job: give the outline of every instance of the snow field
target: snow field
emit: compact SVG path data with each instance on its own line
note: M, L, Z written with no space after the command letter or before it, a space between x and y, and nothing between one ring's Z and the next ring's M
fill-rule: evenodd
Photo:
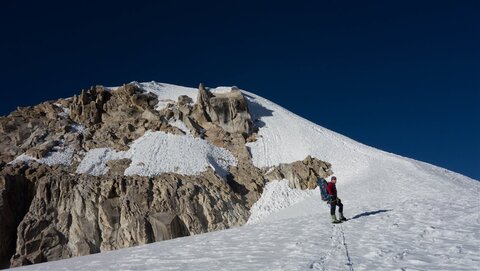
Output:
M236 159L230 152L225 149L214 146L210 142L187 135L175 135L162 132L157 132L147 131L144 135L133 142L128 151L118 152L108 148L100 148L91 150L87 153L77 169L77 173L85 173L98 176L106 173L108 170L106 163L111 160L127 158L132 160L130 166L126 169L124 174L128 176L136 175L145 176L153 176L169 172L187 175L196 175L206 170L209 166L222 177L226 177L229 166L236 165Z
M479 263L478 255L475 251L475 236L471 236L470 228L457 229L461 222L445 227L442 220L433 225L420 217L405 216L405 212L415 210L415 206L405 203L394 209L367 209L363 206L353 206L346 202L347 211L354 215L351 220L339 225L332 225L329 220L328 208L321 205L319 195L306 200L317 205L308 216L298 216L294 218L273 220L268 223L260 223L233 229L166 241L152 244L43 264L35 265L35 270L268 270L475 270ZM31 270L32 266L18 269ZM292 209L283 211L295 211L295 204Z
M62 149L58 147L53 147L52 151L48 153L45 157L38 159L28 155L24 154L20 155L8 164L15 164L22 161L27 162L31 161L35 161L42 164L46 164L51 166L59 164L62 165L71 165L74 153L74 150L69 148Z
M197 95L198 90L194 88L183 87L164 83L158 83L153 81L149 82L142 83L134 82L139 88L144 90L144 91L152 93L158 96L159 101L156 107L156 110L160 110L166 107L170 103L177 102L179 96L184 95L191 97L193 101L196 101Z
M251 208L251 214L247 223L248 225L258 223L272 214L304 200L319 192L319 188L312 190L307 190L291 189L288 185L289 180L285 180L267 182L261 197Z
M117 152L110 148L97 148L91 150L87 152L81 162L77 168L76 173L85 173L90 175L99 176L107 173L108 171L107 165L106 163L111 160L115 159L117 156Z

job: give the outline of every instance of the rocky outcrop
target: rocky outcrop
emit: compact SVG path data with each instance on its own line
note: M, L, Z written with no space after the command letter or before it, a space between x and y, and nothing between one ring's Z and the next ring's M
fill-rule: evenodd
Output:
M73 121L82 125L85 129L81 143L83 149L88 150L93 148L106 147L110 147L119 150L124 150L128 149L128 144L142 135L147 130L159 131L160 130L174 132L176 128L169 129L168 125L154 109L155 105L158 101L156 96L149 93L145 93L134 84L128 84L113 90L107 90L101 86L93 87L86 91L84 91L78 96L74 96L73 100L69 105L69 116Z
M236 133L243 134L246 138L257 130L253 123L250 116L246 100L239 89L234 88L229 92L212 94L212 93L204 88L202 84L199 85L199 93L197 97L197 101L193 109L193 115L200 125L207 125L208 122L219 126L225 131L229 133Z
M154 94L145 93L134 84L128 84L114 90L107 90L101 86L93 87L87 90L82 90L81 94L70 99L63 99L47 102L36 106L19 108L6 117L0 117L0 163L9 163L16 157L23 154L39 159L44 157L55 147L68 147L79 153L100 147L110 147L119 150L126 150L130 142L143 135L146 130L161 131L180 134L182 133L178 128L168 125L168 121L163 118L154 108L158 98ZM78 155L77 162L81 159Z
M212 171L208 171L198 176L184 176L173 174L163 174L152 178L136 176L134 177L109 175L100 177L70 174L68 168L60 167L52 169L45 165L36 164L30 166L30 173L25 175L23 165L16 169L25 181L35 184L35 191L30 200L29 210L19 223L17 234L0 235L4 238L17 236L15 254L11 260L12 266L17 266L88 254L169 239L242 225L248 217L248 208L242 204L241 198L221 179ZM3 212L2 226L12 231L16 212ZM13 210L4 204L2 211ZM1 244L12 244L9 239ZM49 174L35 174L47 171ZM7 201L15 199L11 196ZM9 186L14 182L8 181Z
M292 163L286 164L281 164L277 166L266 169L264 175L266 179L271 180L278 180L285 179L289 180L289 187L297 189L314 189L317 185L317 177L321 177L324 178L333 174L330 163L321 161L310 156L308 156L302 161L297 161Z
M186 96L179 96L177 101L161 110L154 109L159 99L155 95L144 91L136 84L127 84L115 89L107 89L101 86L95 86L70 99L48 102L32 107L20 108L8 116L0 118L0 256L0 267L17 266L94 253L243 225L248 220L250 208L260 196L267 181L279 179L288 179L292 188L306 189L316 187L315 176L326 177L332 173L329 164L311 157L296 162L263 169L254 166L246 143L255 139L257 129L251 119L247 102L239 89L214 94L200 85L197 102ZM109 147L118 151L129 149L129 144L149 130L157 131L181 135L187 133L206 140L219 147L227 149L237 160L236 166L231 166L225 179L211 169L193 177L170 173L149 177L124 175L125 169L129 167L131 159L108 160L108 174L96 176L75 173L77 166L87 151L94 148ZM24 154L36 159L44 158L59 148L71 148L74 154L71 163L50 166L33 161L10 163L17 155ZM178 128L171 123L182 121L189 130Z
M79 96L74 96L73 101L69 106L70 111L69 116L75 121L84 125L89 126L94 125L102 121L102 115L105 111L104 110L104 106L111 96L111 93L107 91L101 86L91 87L88 91L83 90Z
M39 146L47 142L58 142L62 140L71 122L61 116L63 112L62 108L50 102L47 102L34 107L21 107L6 117L0 117L0 161L4 163L8 163L18 156L30 150L30 154L39 157L45 154L45 150L52 146Z
M31 148L26 151L26 154L37 159L43 158L44 157L51 151L54 146L59 145L59 142L51 140L43 142L43 143Z
M14 167L8 167L2 170L0 176L0 260L0 268L8 267L10 258L14 254L17 237L17 227L23 219L29 208L35 189L34 182L26 177L34 171L25 165ZM44 173L38 172L39 175Z

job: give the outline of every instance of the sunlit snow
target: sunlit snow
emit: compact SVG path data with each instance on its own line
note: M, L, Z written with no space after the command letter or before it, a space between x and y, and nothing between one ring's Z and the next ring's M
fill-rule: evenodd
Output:
M111 160L126 158L131 159L131 164L125 171L125 175L153 176L168 172L172 172L187 175L194 175L206 171L209 166L216 171L220 176L225 177L228 171L228 167L232 165L236 165L236 159L228 150L212 145L209 141L197 138L187 135L175 135L162 132L157 132L147 131L144 135L133 142L128 151L118 151L108 148L104 148L92 149L87 153L77 169L77 173L86 173L98 176L106 173L108 170L106 163Z
M54 165L71 165L74 152L74 150L70 148L62 149L58 147L53 147L51 152L47 153L43 158L37 159L31 156L24 154L20 155L10 162L10 164L15 164L21 161L27 162L31 161L35 161L42 164L46 164L51 166Z
M351 220L339 225L331 225L328 205L321 201L318 191L293 191L281 182L268 184L261 198L252 209L252 225L125 249L21 268L21 270L262 270L480 270L480 182L442 168L381 151L362 144L310 122L267 100L245 91L254 122L260 127L258 140L249 144L255 165L262 167L302 160L309 155L331 163L335 174L338 178L337 189L345 208L345 215ZM159 100L169 99L176 101L177 95L187 95L196 100L196 89L151 82L142 86L159 95ZM161 145L148 156L135 158L134 164L141 162L162 163L163 153L170 152ZM204 168L207 164L203 157L201 161L193 161L187 167ZM185 144L188 150L200 142L182 142L183 138L174 144ZM171 165L172 160L166 159L166 163Z

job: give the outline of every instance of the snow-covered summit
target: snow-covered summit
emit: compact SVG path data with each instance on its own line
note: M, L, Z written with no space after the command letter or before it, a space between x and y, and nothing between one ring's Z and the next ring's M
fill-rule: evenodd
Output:
M465 194L479 194L479 183L468 177L425 163L386 152L370 147L311 122L258 95L242 90L247 100L252 117L259 128L257 140L248 144L255 166L262 167L276 166L282 163L289 163L303 159L309 155L332 164L334 174L340 179L338 185L342 190L351 187L362 188L358 191L369 191L369 193L358 192L356 197L360 199L379 200L385 200L393 204L400 199L392 196L390 191L404 199L412 198L416 194L420 197L434 197L438 196L437 192L426 192L436 188L439 192ZM160 101L169 99L174 101L181 95L186 95L196 101L198 89L153 82L139 84L143 90L157 94ZM211 88L212 92L224 93L232 89L231 87ZM415 182L416 191L410 188Z
M251 114L259 129L257 140L248 144L254 164L259 167L268 167L301 160L310 155L324 161L330 162L336 175L345 182L353 179L357 179L371 171L382 166L385 162L395 164L390 166L398 171L408 172L410 167L417 167L423 163L379 150L365 145L309 121L255 94L242 90L247 100ZM159 106L164 101L176 101L180 95L189 96L194 102L197 98L198 89L173 85L154 81L143 83L135 83L145 91L157 94L159 101ZM218 87L209 89L213 93L226 93L238 87ZM466 183L470 184L472 179L460 175L459 182L466 179ZM441 171L452 176L459 176L455 173L442 169Z
M251 225L229 230L178 239L132 248L32 266L22 269L51 270L130 270L134 269L151 270L382 270L480 270L480 182L442 168L372 148L315 124L259 96L242 90L246 98L253 120L259 128L257 140L248 144L253 162L257 167L269 167L304 159L308 155L330 163L338 181L337 185L340 197L345 204L345 213L351 220L341 225L331 226L329 219L328 208L315 191L293 191L283 182L269 184L257 205L252 208ZM182 95L186 95L196 101L198 89L153 82L138 84L141 88L158 96L157 111ZM219 94L229 88L219 88Z

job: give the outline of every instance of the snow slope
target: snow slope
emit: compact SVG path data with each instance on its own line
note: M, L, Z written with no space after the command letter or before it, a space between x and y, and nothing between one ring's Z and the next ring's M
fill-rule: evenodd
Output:
M125 171L125 175L129 175L152 176L167 172L173 172L185 175L195 175L206 170L209 166L222 177L226 177L229 165L236 165L236 159L228 150L215 146L206 140L195 138L190 135L175 135L162 132L157 132L147 131L144 135L137 139L129 146L129 150L118 152L109 148L98 148L90 150L85 156L77 169L77 173L86 173L97 176L104 174L108 171L107 164L108 160L113 160L127 158L132 160L131 164Z
M260 129L258 141L248 144L256 166L269 166L301 160L310 155L332 163L335 174L338 178L337 188L345 208L345 215L351 219L345 223L337 225L330 224L329 207L321 201L318 191L293 191L280 182L268 185L261 198L253 208L249 224L239 228L172 240L126 249L21 268L27 270L373 270L480 270L480 182L450 171L421 162L388 153L369 147L310 122L267 100L246 91L251 112ZM151 82L141 85L147 90L174 100L176 95L189 95L195 100L196 90Z
M35 161L42 164L53 165L61 164L62 165L70 165L72 161L74 153L74 150L70 148L61 149L59 146L53 147L51 152L47 153L45 157L38 159L34 157L30 156L26 154L21 154L8 164L15 164L24 161L24 162Z

